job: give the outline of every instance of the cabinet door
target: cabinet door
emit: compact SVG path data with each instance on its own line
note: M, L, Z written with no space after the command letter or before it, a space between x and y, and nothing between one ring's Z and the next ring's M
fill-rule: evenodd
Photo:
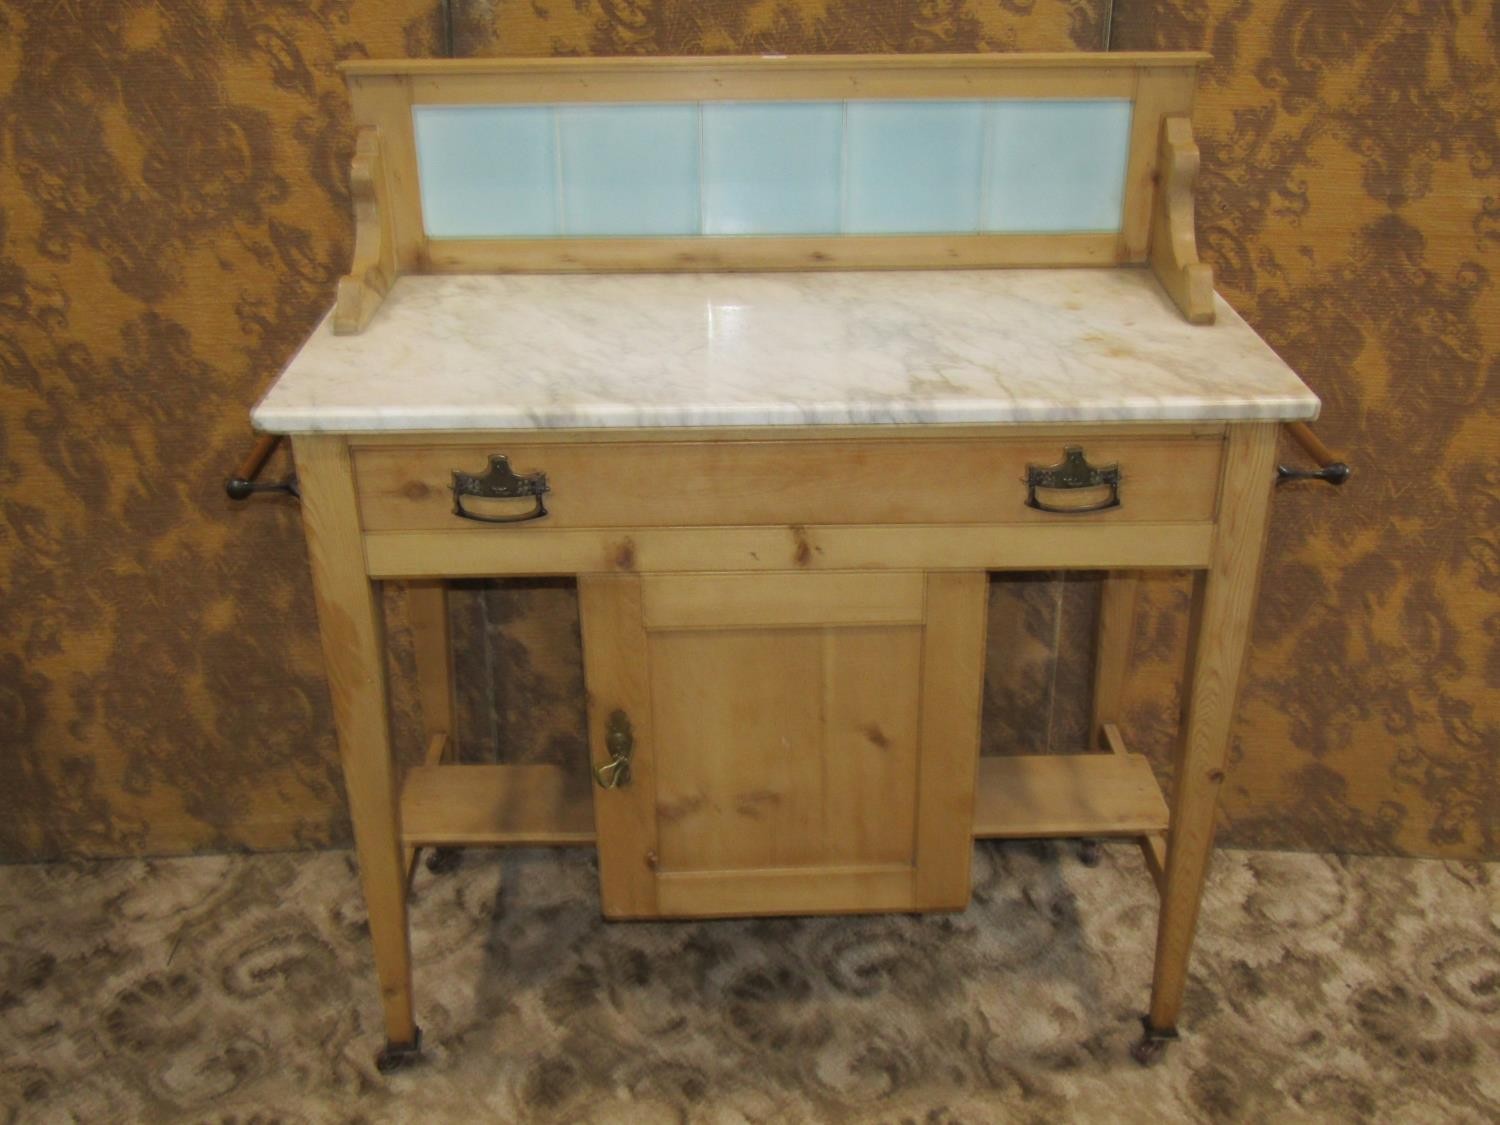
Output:
M613 576L580 578L592 759L596 768L629 745L628 779L595 792L602 901L609 917L703 916L963 908L968 900L985 614L983 572L812 573Z

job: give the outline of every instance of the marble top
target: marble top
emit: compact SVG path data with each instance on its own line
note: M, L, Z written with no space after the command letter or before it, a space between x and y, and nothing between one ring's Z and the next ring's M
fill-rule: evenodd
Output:
M735 274L415 275L400 278L363 334L337 337L325 318L251 415L257 428L275 433L551 428L1125 421L1296 420L1317 417L1319 399L1221 298L1214 326L1190 326L1144 268Z

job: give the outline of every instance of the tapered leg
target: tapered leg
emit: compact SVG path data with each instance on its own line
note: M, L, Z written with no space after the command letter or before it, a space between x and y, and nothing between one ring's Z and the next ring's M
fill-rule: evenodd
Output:
M1090 746L1094 750L1109 749L1102 733L1105 723L1120 724L1124 680L1129 660L1139 582L1138 573L1131 571L1114 571L1106 576L1102 589L1097 633Z
M1230 426L1221 496L1220 521L1209 566L1195 581L1188 661L1184 687L1185 711L1175 762L1170 807L1171 814L1153 986L1144 1046L1173 1036L1181 1007L1189 956L1214 832L1217 798L1224 776L1232 719L1250 629L1274 472L1276 425L1271 423L1249 423Z
M405 1061L415 1049L419 1035L413 1020L410 956L406 906L406 874L400 837L397 777L390 747L381 617L372 584L366 575L349 454L342 437L308 436L295 438L294 447L326 669L384 1011L387 1049L381 1056L384 1063Z

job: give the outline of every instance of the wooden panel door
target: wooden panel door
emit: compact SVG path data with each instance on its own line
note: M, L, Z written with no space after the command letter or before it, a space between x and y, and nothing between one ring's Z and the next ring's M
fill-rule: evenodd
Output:
M627 718L632 743L628 782L595 792L603 907L609 917L705 916L962 908L968 899L982 666L985 579L982 572L811 573L613 576L580 578L593 763L608 763L610 727Z

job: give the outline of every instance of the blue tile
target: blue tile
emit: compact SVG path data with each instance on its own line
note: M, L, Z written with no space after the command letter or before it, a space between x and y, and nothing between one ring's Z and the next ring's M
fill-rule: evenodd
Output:
M844 230L849 233L973 232L978 229L981 168L983 104L976 102L849 102L847 109L847 152Z
M562 157L563 206L562 229L570 236L690 235L700 233L699 110L695 105L572 106L557 109Z
M435 238L529 236L551 235L557 232L555 133L552 109L545 107L468 106L448 107L414 107L413 119L424 223L428 235Z
M705 235L838 233L840 220L843 112L842 103L705 104L703 108L703 178Z
M1018 232L1113 231L1120 228L1131 123L1131 104L1128 100L1024 101L993 102L988 111L989 166L983 220L985 231Z

